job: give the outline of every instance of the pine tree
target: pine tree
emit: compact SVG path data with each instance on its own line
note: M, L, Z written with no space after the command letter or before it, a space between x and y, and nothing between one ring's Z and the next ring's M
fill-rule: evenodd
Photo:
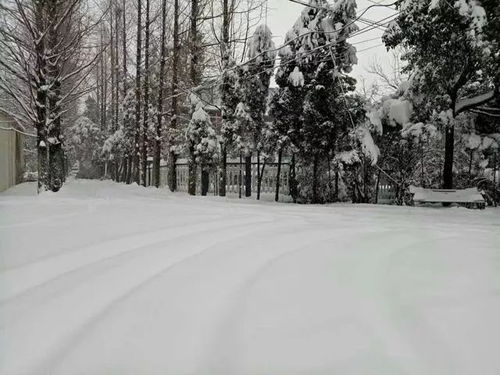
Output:
M334 150L335 142L339 132L345 130L346 108L343 102L345 93L354 89L354 80L344 74L351 72L353 64L357 63L355 49L346 40L357 28L353 22L356 14L356 1L339 0L330 5L326 0L310 0L309 6L305 8L291 30L287 33L284 46L280 51L281 65L277 73L276 81L280 87L280 92L274 102L274 113L281 113L289 111L290 122L283 129L283 123L276 124L275 129L280 133L278 139L285 137L290 140L300 153L301 161L308 172L312 168L312 185L307 198L316 203L321 201L319 194L320 175L327 159ZM299 108L288 106L301 103Z
M251 191L250 168L252 152L256 152L260 163L260 158L264 145L263 138L266 125L265 122L265 115L267 108L270 82L275 64L276 52L270 29L265 25L260 25L256 29L248 44L248 48L247 61L239 70L241 101L238 105L236 114L240 125L237 131L238 135L238 143L237 147L245 153L247 170L246 177L246 195L249 196ZM260 188L265 165L264 161L263 168L259 168L258 175L258 180L257 199L260 199Z
M213 167L217 160L218 144L217 136L211 122L210 117L203 108L203 104L193 93L190 98L192 108L194 108L192 117L187 127L185 135L186 143L186 147L188 155L189 173L189 183L188 190L191 195L195 195L196 189L197 165L201 167L202 173L207 172L209 168Z

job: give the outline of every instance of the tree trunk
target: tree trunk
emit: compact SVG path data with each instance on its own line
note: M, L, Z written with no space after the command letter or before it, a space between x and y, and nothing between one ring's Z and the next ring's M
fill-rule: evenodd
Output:
M226 145L223 143L221 146L221 163L220 167L219 186L219 196L224 197L226 196L227 174L227 152Z
M188 194L193 196L196 195L196 185L197 171L197 167L195 157L195 150L193 145L191 145L189 150L188 173Z
M251 197L252 191L252 154L249 154L249 155L245 157L245 196L247 197Z
M191 56L190 73L191 84L194 89L198 84L198 57L197 36L198 32L197 28L198 6L198 0L192 0L191 3L190 30L190 50ZM195 146L191 145L189 150L190 154L189 173L189 186L188 191L190 195L196 195L197 169L195 151Z
M116 10L115 23L115 34L116 32L115 39L115 106L114 110L115 112L115 130L118 130L119 124L119 107L120 79L119 56L119 40L120 10L117 3L115 5ZM117 162L118 166L120 163L118 160Z
M335 190L334 195L335 193L335 201L339 201L339 173L338 168L337 166L335 173Z
M177 125L179 111L178 104L178 86L179 80L178 76L179 64L179 51L180 47L179 42L179 0L174 0L174 17L173 40L173 54L172 77L172 104L171 131L175 132ZM169 182L170 190L173 191L177 190L176 158L175 151L172 149L174 140L174 136L173 132L170 135L170 147L171 147L169 155Z
M262 164L262 170L260 170L260 153L258 150L257 154L258 168L258 172L257 191L257 200L260 200L261 192L262 181L265 169L266 163L266 159Z
M42 89L46 86L46 68L44 56L45 52L43 39L37 46L37 59L36 63L37 79L37 83L36 100L38 104L36 108L37 116L36 122L37 138L38 173L38 191L49 188L49 181L48 154L48 145L46 127L45 127L47 115L47 95L46 90ZM37 13L43 12L43 6L41 3L37 5Z
M149 74L150 76L149 67L149 57L150 53L149 49L150 39L150 0L146 0L146 10L145 33L145 46L144 55L145 59L144 80L144 99L143 118L142 123L143 127L142 136L142 166L143 174L142 179L143 186L147 187L147 183L148 155L148 134L149 112Z
M284 149L280 148L278 154L278 162L277 171L276 182L275 201L278 202L279 200L280 180L281 175L281 171L282 159L283 150Z
M298 194L297 188L296 173L296 160L295 153L293 153L292 156L290 172L290 182L289 180L290 193L295 204L297 202Z
M135 147L134 158L134 181L138 184L140 184L140 150L141 118L141 75L142 53L142 0L138 0L137 27L136 73L136 109L135 118L136 122L135 127L135 142L134 149Z
M109 14L110 18L109 20L110 32L109 49L110 57L111 79L111 126L110 133L116 132L116 123L115 104L117 100L115 94L116 81L115 50L115 27L114 22L115 10L114 1L112 1L110 5L110 9ZM115 161L111 161L111 174L112 180L114 177L114 170L113 166Z
M377 175L376 189L375 194L375 204L378 204L378 198L380 186L380 183L381 171L380 169Z
M473 158L473 154L474 152L471 148L469 158L469 165L468 172L469 182L473 181L472 180L472 174Z
M318 190L318 168L319 158L317 154L315 154L313 158L313 170L312 191L312 203L319 203Z
M238 189L239 199L243 198L242 197L242 193L243 175L242 169L243 165L243 158L242 153L240 150L239 159L239 168L238 185Z
M126 16L127 12L126 11L126 0L122 0L122 68L123 80L122 84L123 90L123 99L126 97L128 88L127 77L128 72L127 65L127 34L126 29L127 31Z
M52 123L48 126L47 135L47 146L49 150L48 162L49 178L49 189L57 193L62 186L64 179L64 153L62 145L61 128L62 118L62 109L60 105L61 99L61 82L59 81L60 71L59 62L57 58L48 58L47 65L47 75L49 79L49 85L51 86L50 93L48 97L49 115L48 120ZM57 51L57 46L60 42L60 36L54 27L49 27L49 45L48 47L50 51ZM51 0L48 8L49 14L55 15L58 14L57 1Z
M229 39L230 19L229 0L223 0L222 19L222 37L221 44L222 66L224 73L229 67ZM219 182L219 195L222 197L226 196L227 172L227 155L228 139L223 139L221 146L221 164ZM227 116L228 116L229 103L224 102L227 96L226 93L229 88L225 77L223 77L222 92L223 104L222 102L223 109L222 113L223 117L223 127L225 126L228 120Z
M120 178L122 182L127 182L128 164L128 158L125 156L123 159L122 163L122 167L121 178Z
M422 141L421 144L421 185L424 189L425 187L425 176L424 159L424 155L425 157L424 150L424 145Z
M208 192L209 188L209 171L207 170L207 166L202 164L201 167L201 194L202 196L206 196Z
M126 182L127 184L131 184L132 182L133 164L133 155L129 155L127 158L127 167L126 178Z
M157 189L160 185L161 158L162 138L163 108L165 81L166 51L166 40L167 18L167 0L162 0L162 21L161 44L161 51L160 64L158 96L157 115L155 147L154 162L154 182Z
M454 127L455 126L451 125L446 128L445 139L445 156L443 172L443 189L453 189L453 172L454 150Z

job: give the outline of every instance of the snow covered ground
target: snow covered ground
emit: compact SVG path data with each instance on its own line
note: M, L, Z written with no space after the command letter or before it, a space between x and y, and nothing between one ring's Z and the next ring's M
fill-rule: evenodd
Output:
M500 210L433 209L359 205L303 206L195 197L99 181L71 181L59 194L47 193L34 197L34 185L24 184L0 195L0 374L200 374L241 375L352 374L480 374L500 374Z

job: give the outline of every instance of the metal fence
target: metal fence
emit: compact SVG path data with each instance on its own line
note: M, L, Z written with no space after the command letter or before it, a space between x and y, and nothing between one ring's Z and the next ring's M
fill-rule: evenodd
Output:
M245 164L234 160L227 161L227 171L226 194L239 194L240 190L242 195L245 196L245 191L246 171ZM278 164L273 162L271 163L266 163L263 174L261 186L261 194L272 193L274 195L276 188ZM188 192L189 169L187 161L182 159L176 162L177 191ZM290 195L290 186L289 182L290 176L290 162L286 161L281 163L280 180L280 195ZM218 195L219 191L219 168L215 167L210 169L209 173L208 194L213 195ZM252 193L257 193L258 183L258 169L259 165L254 159L251 164L251 189ZM160 169L160 186L168 186L168 165L162 165ZM197 169L197 184L196 182L197 195L201 194L201 171L199 167ZM147 181L148 186L152 185L153 180L152 169L152 165L148 166ZM259 167L262 169L262 162Z

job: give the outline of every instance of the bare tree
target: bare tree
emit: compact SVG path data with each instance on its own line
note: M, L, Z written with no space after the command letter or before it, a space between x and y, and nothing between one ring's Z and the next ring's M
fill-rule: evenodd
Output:
M381 62L375 58L370 64L368 70L367 68L368 73L373 74L381 83L380 87L388 91L395 92L400 88L401 84L406 78L402 71L402 65L401 58L399 50L392 50L391 56L390 63L388 67L384 68Z
M63 119L70 106L86 92L82 84L93 70L92 68L99 54L91 55L93 49L82 49L83 44L92 31L94 26L84 8L83 0L9 0L1 3L0 8L4 16L0 22L0 46L5 52L0 64L4 73L0 75L0 89L11 98L1 108L11 114L14 119L26 126L35 126L37 133L37 145L39 173L39 189L58 191L64 182L65 174L65 162L63 146L64 137L62 131Z
M173 37L173 51L172 74L172 96L171 109L170 132L169 169L169 186L171 191L175 191L177 187L176 159L177 157L175 150L173 148L173 135L177 128L179 112L178 98L179 90L179 64L180 34L179 21L180 7L179 0L174 0L174 14Z
M140 182L140 150L139 148L141 129L141 80L142 38L142 1L138 0L137 5L137 34L136 57L136 84L135 88L136 92L136 114L135 112L136 120L135 144L134 161L134 180L138 185Z
M148 148L148 133L149 111L149 93L150 61L150 0L146 0L145 40L144 53L145 60L144 79L144 103L142 125L142 148L141 152L142 164L142 182L143 186L147 186L147 170Z
M164 116L163 112L164 104L165 78L165 71L167 55L166 43L167 21L167 0L162 0L162 13L161 18L162 22L161 31L161 47L160 45L161 53L160 57L159 80L157 112L156 133L154 155L154 163L153 167L154 183L156 187L160 187L160 171L161 161L162 139L162 125L164 121Z

